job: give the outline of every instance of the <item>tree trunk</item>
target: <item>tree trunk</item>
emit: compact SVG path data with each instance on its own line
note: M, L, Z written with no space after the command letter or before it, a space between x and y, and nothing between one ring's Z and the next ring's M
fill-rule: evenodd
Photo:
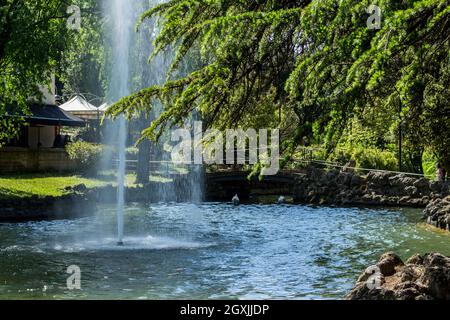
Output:
M145 184L149 183L150 167L150 157L151 141L145 138L138 146L138 160L136 170L136 183L141 184ZM140 131L144 130L148 125L149 118L145 114L141 114L137 124Z

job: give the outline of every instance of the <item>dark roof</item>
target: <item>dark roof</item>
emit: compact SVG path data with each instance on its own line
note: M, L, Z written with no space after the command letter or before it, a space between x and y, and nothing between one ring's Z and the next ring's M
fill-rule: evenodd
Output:
M85 126L85 121L60 109L59 107L51 105L33 104L29 106L29 110L32 115L26 115L20 114L26 121L32 125L51 125L68 126L81 127Z

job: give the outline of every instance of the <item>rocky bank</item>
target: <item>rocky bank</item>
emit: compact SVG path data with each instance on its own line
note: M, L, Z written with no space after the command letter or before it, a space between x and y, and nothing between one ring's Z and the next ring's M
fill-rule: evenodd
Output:
M66 187L64 195L54 197L52 196L43 197L33 196L22 198L0 199L0 222L16 222L36 220L43 220L66 219L88 216L95 212L99 203L107 203L111 204L116 202L117 192L117 188L112 185L95 188L88 188L83 184L72 187ZM129 187L125 190L126 202L146 203L157 202L163 194L166 201L173 201L182 202L187 201L190 197L191 189L181 193L175 193L171 185L157 182L143 186ZM174 179L175 183L182 186L188 183L184 179Z
M426 208L424 212L427 222L441 228L449 230L450 220L450 184L427 180L422 177L418 178L404 174L396 174L384 172L371 171L366 174L351 172L341 172L337 170L331 170L327 171L312 167L307 170L305 174L298 177L293 192L295 202L300 203L338 205L379 206L407 207Z
M355 287L346 298L350 300L450 300L450 258L437 253L431 253L423 256L415 255L408 259L405 263L393 252L383 254L376 265L366 269L358 279ZM374 274L375 269L380 274ZM379 278L374 281L374 276Z
M205 196L216 194L221 190L224 195L223 200L228 201L236 193L244 197L244 191L255 190L259 192L268 190L280 194L292 194L294 203L347 206L353 205L358 206L411 207L424 208L425 220L429 223L437 227L450 230L450 184L432 181L407 175L373 171L363 174L356 172L341 172L337 170L325 170L313 167L309 167L303 171L284 174L286 179L276 184L255 179L250 183L243 172L241 185L232 179L228 184L224 182L216 183L207 182L205 189ZM0 199L0 221L11 221L41 219L51 219L75 217L88 214L94 210L97 203L114 203L116 199L116 188L111 185L95 189L88 189L83 184L75 187L66 189L66 195L59 197L48 197L44 198L32 197L21 199ZM150 203L162 199L179 202L188 201L194 188L190 187L191 180L186 176L174 176L174 185L157 182L153 182L147 185L126 188L126 202L135 202ZM186 192L176 192L173 190L181 188ZM207 197L209 201L217 199Z
M429 203L425 209L424 212L427 222L428 223L436 227L450 231L450 196L443 198L438 198L431 201Z
M0 202L0 222L17 222L35 220L45 220L66 219L87 216L92 214L92 208L95 208L96 204L95 200L90 197L83 194L75 193L56 197L51 196L43 197L34 196L21 199L2 199Z
M433 200L440 199L450 194L450 185L428 180L424 178L416 178L402 174L396 174L384 172L371 171L366 174L362 174L351 172L341 172L337 170L333 170L327 171L315 168L309 168L306 173L298 178L294 188L294 199L296 202L316 204L359 205L369 205L392 206L425 207Z

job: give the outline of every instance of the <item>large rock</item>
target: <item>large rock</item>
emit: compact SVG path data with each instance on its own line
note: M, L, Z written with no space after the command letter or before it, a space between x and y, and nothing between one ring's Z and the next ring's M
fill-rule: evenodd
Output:
M378 172L372 171L367 174L367 179L370 183L371 185L376 186L382 187L389 186L390 184L389 177L389 173L383 172Z
M372 281L374 274L368 274L367 271L373 272L375 268L369 268L359 277L355 287L346 298L352 300L430 300L439 299L450 300L450 258L437 253L426 254L425 256L415 255L408 259L405 265L398 256L391 252L381 256L377 266L381 272L378 276L377 283Z
M362 177L358 175L354 174L351 179L351 186L354 187L360 187L366 183L366 180Z
M415 182L414 181L412 178L406 177L406 176L402 174L398 174L389 178L389 182L391 186L401 188L399 189L404 189L405 187L406 186L411 185Z
M419 196L420 194L418 189L414 186L407 186L405 189L406 194L410 196Z
M417 179L413 184L413 186L417 188L421 193L429 193L430 189L430 183L427 179L423 178L419 178L421 179Z
M433 192L440 193L442 191L443 187L443 183L441 182L436 181L432 181L431 183L430 181L430 190Z
M396 273L396 268L400 266L403 266L403 263L401 259L393 252L389 252L382 255L377 265L380 269L381 273L385 276L390 276Z
M445 229L450 231L450 195L445 198L438 198L430 201L424 211L425 218L428 223L435 226L439 228Z

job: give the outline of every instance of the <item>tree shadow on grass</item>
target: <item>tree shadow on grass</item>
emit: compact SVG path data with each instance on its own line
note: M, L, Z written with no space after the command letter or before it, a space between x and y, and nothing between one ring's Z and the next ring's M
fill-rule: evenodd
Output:
M0 188L0 200L14 200L28 198L29 198L36 195L35 194L28 192L12 189L1 187Z

